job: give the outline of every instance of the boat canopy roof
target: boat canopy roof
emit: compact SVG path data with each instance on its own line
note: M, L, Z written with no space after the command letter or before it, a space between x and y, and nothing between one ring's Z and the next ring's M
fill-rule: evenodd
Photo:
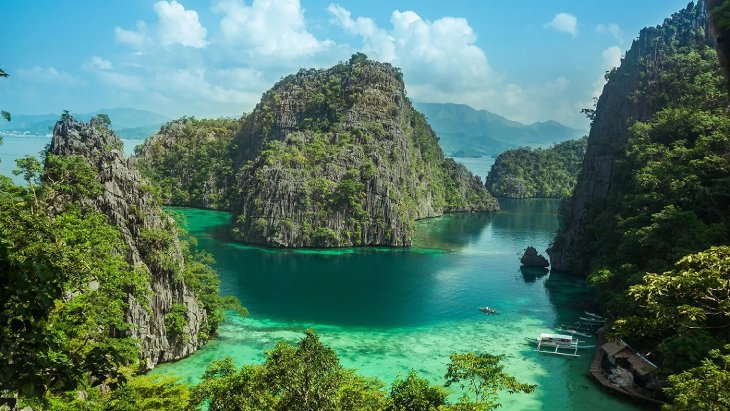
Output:
M572 340L574 336L569 335L565 335L548 333L541 333L540 338L543 339L551 338L554 339L559 339Z

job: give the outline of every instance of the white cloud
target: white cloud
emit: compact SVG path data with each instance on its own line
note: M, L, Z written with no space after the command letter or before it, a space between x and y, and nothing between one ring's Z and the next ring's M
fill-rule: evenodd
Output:
M464 91L468 91L494 83L497 76L489 65L485 54L482 49L475 45L476 36L466 19L446 17L431 22L423 19L413 11L394 11L391 16L392 28L388 30L378 27L372 19L363 17L353 19L349 11L338 5L330 5L328 9L335 23L344 28L347 33L362 37L362 50L371 57L378 60L390 62L403 69L409 84L409 91L415 99L423 98L428 99L428 95L457 96Z
M57 70L55 67L48 67L34 66L30 68L22 68L17 70L17 74L19 78L32 82L57 85L62 86L75 84L78 80L71 75L65 72Z
M572 36L576 36L578 31L577 28L577 19L574 15L567 13L557 13L551 21L545 24L545 27L552 28L558 31L568 33L572 35Z
M251 6L247 6L240 0L222 0L215 5L214 10L224 15L220 22L223 35L227 41L234 44L242 44L248 46L250 54L283 58L296 58L304 56L310 56L333 45L329 40L320 41L307 30L303 10L299 0L253 0Z
M607 24L600 24L596 26L595 31L600 34L608 34L612 36L618 43L623 43L623 33L618 24L614 23Z
M605 65L605 67L609 70L620 65L623 52L619 46L613 46L606 49L602 52L603 61Z
M340 25L347 33L362 37L363 41L363 51L370 54L375 58L386 61L393 61L396 57L396 39L385 30L380 28L372 19L365 17L358 17L353 19L350 12L339 5L329 4L328 11L332 16L333 23Z
M108 60L105 59L98 56L92 56L90 60L86 63L85 63L84 67L90 69L109 70L113 68L112 63Z
M119 27L115 27L115 40L120 43L125 44L131 47L136 49L140 49L144 46L146 39L145 33L146 26L143 21L137 21L137 30L126 30Z
M198 48L205 47L207 30L200 23L197 12L193 10L186 10L183 5L174 0L169 2L165 1L160 1L154 4L154 9L158 16L159 22L158 33L162 45L166 45L179 44L183 46Z

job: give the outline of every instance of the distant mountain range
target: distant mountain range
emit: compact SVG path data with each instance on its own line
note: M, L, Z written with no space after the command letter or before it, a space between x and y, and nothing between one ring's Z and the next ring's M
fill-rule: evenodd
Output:
M101 109L91 113L70 113L78 120L87 121L94 116L101 113L107 114L111 118L112 126L118 136L124 139L143 139L157 132L162 124L167 123L171 119L160 114L144 110L125 108ZM33 134L46 134L51 132L54 125L60 117L60 114L26 115L13 115L11 122L0 121L0 131L27 132Z
M485 110L477 110L467 105L447 103L423 103L413 102L415 108L427 117L429 123L439 137L441 146L447 154L456 157L467 157L494 156L508 149L523 146L537 147L546 146L585 135L587 131L570 128L555 121L539 122L528 125L514 121Z

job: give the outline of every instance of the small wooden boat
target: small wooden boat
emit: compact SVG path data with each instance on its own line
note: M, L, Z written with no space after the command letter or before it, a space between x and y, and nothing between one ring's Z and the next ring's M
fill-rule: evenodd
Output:
M486 314L495 315L500 315L496 310L496 309L486 306L484 307L479 307L479 310L484 313Z
M584 311L585 315L586 315L590 317L594 318L598 320L605 321L605 318L602 316L586 311Z
M602 324L606 321L602 319L598 319L591 317L586 317L580 316L579 319L580 320L587 323L600 324Z
M593 336L589 334L584 332L573 329L563 327L559 327L558 326L557 331L568 334L582 336L587 338L591 338Z
M575 338L571 335L545 333L541 333L538 338L525 337L526 340L537 345L536 351L549 354L576 357L581 356L576 352L581 349L595 348L595 345L581 345L581 341Z

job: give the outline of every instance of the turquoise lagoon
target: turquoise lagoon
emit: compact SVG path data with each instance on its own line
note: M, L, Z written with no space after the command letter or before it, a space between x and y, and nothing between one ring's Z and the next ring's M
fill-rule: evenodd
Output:
M582 280L561 274L519 270L519 255L530 244L544 251L558 226L557 200L499 200L503 210L494 214L455 214L419 221L413 247L404 249L362 248L335 250L276 250L234 243L227 240L229 213L192 209L173 209L187 217L188 228L199 240L199 247L213 254L222 279L222 294L237 296L250 311L249 319L232 315L221 326L217 337L195 354L179 362L158 366L152 374L171 374L195 384L211 361L230 356L239 364L263 361L263 352L279 341L297 342L308 328L314 329L325 343L334 348L345 366L357 369L363 375L381 378L387 382L414 370L436 383L442 383L449 353L471 351L505 355L506 370L524 381L539 384L535 394L502 396L503 409L626 410L638 408L603 393L587 376L591 351L576 359L537 353L524 339L576 319L592 300ZM485 316L476 308L487 305L497 308L501 316Z

